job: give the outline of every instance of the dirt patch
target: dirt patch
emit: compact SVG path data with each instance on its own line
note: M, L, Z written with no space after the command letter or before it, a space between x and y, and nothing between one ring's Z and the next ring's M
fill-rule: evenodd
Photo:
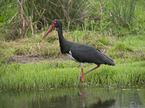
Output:
M9 59L7 62L9 64L16 62L16 63L20 63L24 64L32 62L46 61L59 60L69 60L69 57L66 55L61 55L57 57L44 57L36 55L22 56L14 55L16 56L14 56L10 58Z

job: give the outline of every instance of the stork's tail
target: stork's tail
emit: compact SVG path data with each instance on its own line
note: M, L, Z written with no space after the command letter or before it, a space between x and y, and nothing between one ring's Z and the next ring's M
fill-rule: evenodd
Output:
M109 57L104 54L105 58L105 60L106 64L114 66L115 64L113 60L111 60L113 59Z

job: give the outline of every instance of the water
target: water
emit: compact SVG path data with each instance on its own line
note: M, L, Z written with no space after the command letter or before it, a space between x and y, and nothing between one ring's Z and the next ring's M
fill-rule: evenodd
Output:
M145 108L145 90L143 89L115 89L95 88L74 88L68 89L64 88L66 89L58 89L44 90L24 92L0 92L0 108Z

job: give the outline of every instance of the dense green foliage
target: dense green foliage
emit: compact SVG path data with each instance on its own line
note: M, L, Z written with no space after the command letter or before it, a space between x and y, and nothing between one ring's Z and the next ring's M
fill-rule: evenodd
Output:
M42 30L43 32L43 27L47 26L55 19L61 19L63 22L65 28L70 29L76 29L93 30L103 32L110 35L115 35L120 36L128 34L143 34L145 29L144 24L145 26L145 13L144 4L145 6L144 0L97 0L99 1L93 0L67 0L63 1L59 0L40 0L42 1L36 0L11 0L7 1L5 0L1 0L0 3L0 29L2 34L1 37L3 37L7 40L9 40L26 37L30 37L35 34L41 31Z

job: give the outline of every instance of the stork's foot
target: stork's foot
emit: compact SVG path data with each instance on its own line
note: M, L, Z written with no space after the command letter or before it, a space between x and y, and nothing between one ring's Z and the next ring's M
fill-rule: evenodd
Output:
M78 78L78 81L77 82L81 81L80 80L81 77L82 83L84 83L84 75L83 78L81 74Z

